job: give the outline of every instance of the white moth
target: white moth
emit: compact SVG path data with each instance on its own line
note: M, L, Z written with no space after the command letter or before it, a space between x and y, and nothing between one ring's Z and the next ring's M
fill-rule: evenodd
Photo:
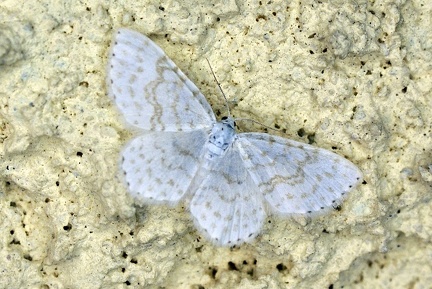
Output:
M219 245L234 245L250 241L260 232L267 212L284 215L313 213L337 206L345 195L363 178L360 170L351 162L332 152L288 139L263 133L236 133L234 119L225 117L218 123L209 104L199 90L178 68L157 45L144 35L128 29L120 29L115 32L108 63L107 78L109 95L125 118L126 122L141 133L126 145L122 153L123 160L121 165L129 191L134 197L149 202L176 204L181 200L190 203L190 210L198 229Z

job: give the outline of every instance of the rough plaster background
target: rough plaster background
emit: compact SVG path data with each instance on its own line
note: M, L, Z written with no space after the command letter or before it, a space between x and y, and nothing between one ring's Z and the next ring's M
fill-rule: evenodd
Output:
M432 282L432 153L431 149L432 125L432 4L428 1L181 1L26 1L20 4L11 0L4 0L0 7L0 288L382 288L428 288ZM261 235L253 243L230 249L216 247L197 234L186 208L136 205L118 179L117 155L130 136L105 93L105 65L113 28L122 26L132 28L150 36L202 90L219 116L224 112L223 103L205 59L209 60L229 100L234 116L251 118L282 130L288 137L333 150L357 164L364 173L365 182L347 198L339 210L315 219L283 219L270 217ZM245 122L241 130L262 130Z

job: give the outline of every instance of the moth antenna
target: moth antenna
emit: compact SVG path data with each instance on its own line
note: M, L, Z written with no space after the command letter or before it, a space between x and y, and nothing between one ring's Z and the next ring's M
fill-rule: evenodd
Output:
M207 61L210 68L212 74L217 85L223 96L225 101L225 105L228 112L228 116L231 117L230 111L227 99L216 76L208 59L207 57L206 60Z
M262 126L268 129L279 132L282 130L278 129L277 129L266 125L262 123L252 119L246 118L237 118L235 119L236 123L238 121L249 121Z

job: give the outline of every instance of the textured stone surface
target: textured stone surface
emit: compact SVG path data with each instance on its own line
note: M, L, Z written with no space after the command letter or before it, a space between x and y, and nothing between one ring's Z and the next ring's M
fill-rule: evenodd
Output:
M70 2L27 1L20 5L7 0L0 4L0 236L0 287L15 288L303 288L425 288L431 284L431 186L431 85L431 4L426 1L333 1L328 3L272 1L177 2L109 1ZM201 90L216 112L224 113L224 104L205 59L209 60L228 99L235 117L247 117L281 129L287 137L336 151L359 165L366 181L346 199L339 210L318 218L269 218L256 242L232 249L216 247L199 236L184 207L143 206L134 202L118 178L118 153L130 136L106 94L105 75L108 48L114 28L125 26L140 31L156 41ZM240 130L255 131L263 128L242 121Z

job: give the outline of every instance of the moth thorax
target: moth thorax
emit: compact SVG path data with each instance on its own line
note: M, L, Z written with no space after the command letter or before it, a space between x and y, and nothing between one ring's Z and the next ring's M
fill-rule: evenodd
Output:
M213 126L212 130L209 136L209 139L207 145L208 153L208 157L211 159L215 157L219 157L224 155L227 150L233 142L235 138L235 131L232 119L226 119L221 122L217 123Z

